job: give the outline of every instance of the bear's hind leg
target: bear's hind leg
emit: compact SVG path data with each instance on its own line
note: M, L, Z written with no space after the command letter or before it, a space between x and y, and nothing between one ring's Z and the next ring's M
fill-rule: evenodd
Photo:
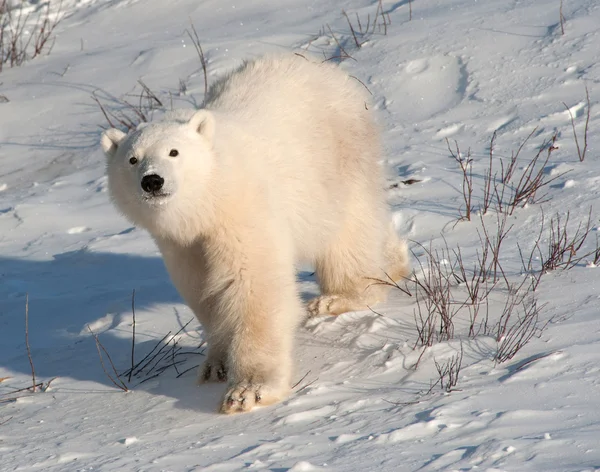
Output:
M360 221L353 222L339 235L322 257L317 260L316 270L322 295L310 301L307 306L310 317L325 314L337 315L350 311L363 310L379 302L385 301L390 287L384 282L401 280L409 274L409 260L406 244L398 238L391 224L388 229L377 221L371 220L371 224Z
M387 281L393 282L397 282L407 278L410 274L411 270L410 265L410 260L408 248L406 242L398 237L393 224L390 224L387 239L385 244L384 253L386 264L386 268L385 277Z
M385 300L386 288L372 279L384 277L384 259L383 254L385 233L380 232L378 221L360 221L356 220L347 223L323 254L316 260L316 272L322 295L309 302L308 311L310 316L325 314L338 315L345 312L364 309L373 304Z

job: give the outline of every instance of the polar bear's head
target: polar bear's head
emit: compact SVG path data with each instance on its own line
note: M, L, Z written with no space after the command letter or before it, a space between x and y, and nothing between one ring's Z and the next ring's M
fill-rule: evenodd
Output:
M128 134L113 128L104 132L101 139L101 145L107 158L107 171L110 195L118 208L132 222L145 228L158 237L166 237L187 242L197 237L208 210L204 202L213 163L212 144L214 133L214 118L210 111L200 110L183 120L184 114L174 114L171 119L142 125Z

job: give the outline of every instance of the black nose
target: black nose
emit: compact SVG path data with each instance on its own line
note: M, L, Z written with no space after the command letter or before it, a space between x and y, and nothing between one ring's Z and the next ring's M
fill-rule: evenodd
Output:
M164 183L164 179L160 176L156 174L150 174L152 175L147 175L142 178L141 182L141 186L144 191L150 193L156 192L162 188Z

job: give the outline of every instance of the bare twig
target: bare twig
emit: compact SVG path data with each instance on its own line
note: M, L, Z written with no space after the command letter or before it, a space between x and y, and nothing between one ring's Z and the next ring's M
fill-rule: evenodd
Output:
M200 364L193 366L183 371L176 376L176 378L180 378L181 377L188 372L198 367L199 367Z
M546 272L558 269L567 270L575 266L584 259L595 254L595 250L582 254L578 253L587 239L591 231L591 216L592 208L590 208L586 225L584 225L580 222L574 235L569 237L568 226L571 212L567 212L564 222L562 222L559 214L550 220L550 232L547 252L546 256L542 256L541 261L542 265L541 270Z
M493 275L492 281L494 284L499 280L498 271L502 275L508 287L509 284L506 275L505 275L499 260L501 247L503 242L514 225L506 228L507 221L507 217L506 213L496 213L496 233L495 237L491 237L488 231L484 221L483 215L480 215L482 228L486 240L481 243L490 249L492 256L492 260L490 264L486 269L487 273Z
M343 9L342 14L346 19L356 48L360 49L363 45L375 32L376 28L385 35L387 35L387 28L391 23L389 13L384 12L382 0L378 0L377 7L372 25L370 15L367 15L367 21L366 28L363 28L363 24L358 13L355 14L357 23L357 28L355 28L349 16Z
M41 391L42 385L43 387L43 382L40 382L35 385L36 390L33 390L32 386L28 386L21 388L13 390L7 394L2 394L5 395L13 395L17 393L24 392L28 392L37 391L38 387Z
M448 149L452 158L458 163L463 175L462 184L462 193L465 206L465 213L460 212L459 220L465 220L470 221L471 219L473 186L472 165L471 151L468 149L466 157L462 157L457 141L454 142L456 150L453 150L448 139L446 137L446 141Z
M588 144L588 132L590 117L590 111L591 107L588 87L586 84L585 88L586 94L586 118L584 130L584 138L583 149L581 149L576 131L574 117L569 107L563 101L563 105L564 105L569 115L572 127L573 133L578 155L580 162L584 161L587 152Z
M542 260L543 256L540 248L540 244L544 228L545 220L542 208L542 215L540 227L540 231L533 243L532 249L526 262L519 241L517 244L524 272L532 278L531 290L535 292L539 284L544 273L541 269L536 273L536 269L534 266L533 261L537 259Z
M0 0L0 73L5 64L11 67L20 66L26 61L34 58L44 53L49 54L53 47L55 39L55 29L65 16L62 12L62 0L59 4L55 19L51 19L50 8L51 2L47 3L40 11L32 27L28 28L30 18L29 14L24 13L24 6L23 2L13 11L6 0Z
M463 355L463 347L461 342L460 352L443 363L438 363L434 358L434 362L439 378L435 385L439 384L442 390L446 391L448 393L454 391L458 381L462 365Z
M105 91L98 89L92 93L92 98L99 107L110 127L120 127L127 131L134 130L140 123L150 121L155 110L165 110L163 102L143 81L139 80L138 83L141 88L140 93L126 95L137 100L137 104L132 103L125 98L118 98L113 96ZM101 99L97 92L102 92L103 98Z
M422 244L416 243L425 251L426 261L426 268L422 263L421 259L415 255L423 276L413 275L411 279L416 285L415 300L417 304L417 311L414 316L417 325L418 339L414 347L420 346L430 346L434 340L443 341L452 339L454 335L454 324L453 319L457 312L464 306L466 302L456 302L451 295L452 280L456 280L455 262L451 264L447 262L451 259L448 247L439 251L425 248ZM426 295L421 300L418 295L419 289ZM425 307L422 311L421 301ZM439 325L435 330L434 325Z
M550 183L563 176L566 172L561 173L551 178L546 179L544 172L545 167L548 163L552 152L557 149L555 144L557 137L557 132L551 138L543 143L538 152L534 157L527 165L520 178L513 190L511 200L507 203L510 209L508 210L511 215L518 206L523 207L530 203L543 203L546 195L537 196L540 189L549 185ZM546 151L546 157L542 161L540 158L544 151Z
M128 382L131 382L131 377L134 369L135 363L135 330L136 326L135 311L135 288L132 292L132 297L131 304L133 320L132 329L132 335L131 358L131 368L129 372L128 378Z
M26 348L29 361L31 369L32 379L32 391L36 393L36 379L35 370L31 354L29 340L28 317L29 313L28 294L27 292L26 296L25 315L25 334Z
M540 312L546 305L538 306L536 299L518 294L508 299L503 316L498 325L497 339L498 343L497 351L495 357L495 361L501 363L513 358L529 341L533 336L543 331L547 324L540 326L539 321L539 316ZM508 323L515 311L518 319L509 326ZM517 312L517 305L521 305L522 313Z
M206 103L208 92L208 82L207 67L206 58L203 51L200 40L194 25L193 24L190 19L191 28L192 28L193 35L187 30L186 30L196 50L200 60L203 72L204 78L204 103Z
M370 95L374 95L373 94L364 82L359 79L355 76L351 75L348 76L356 80L368 91Z
M372 280L374 283L370 285L384 285L395 288L399 290L409 296L413 296L406 283L404 287L400 286L398 282L394 280L387 272L384 272L385 276L386 276L386 280L380 279L378 278L366 277L367 280Z
M88 324L88 329L94 338L99 356L103 371L112 383L118 388L127 393L129 390L122 380L120 379L115 367L109 354L100 341L98 336L94 333ZM103 360L102 351L106 354L114 375L114 378L107 370Z
M299 393L312 385L320 379L317 377L312 381L298 389L296 393Z
M467 303L470 320L468 337L475 337L483 327L484 329L487 324L488 314L488 299L489 295L496 286L495 280L490 286L487 279L488 265L487 261L488 257L490 244L485 243L483 247L482 255L478 255L478 259L469 275L466 269L460 247L454 250L454 255L457 261L457 275L466 289L467 293ZM486 314L485 318L481 323L479 329L475 330L481 308L485 304L486 308Z
M417 400L409 402L393 402L382 398L383 402L384 400L385 402L395 406L406 406L413 405L421 403L421 401Z
M297 382L291 387L293 391L306 377L310 374L311 370L308 370L306 374Z
M492 186L495 181L496 174L492 174L493 170L493 155L495 144L496 136L496 132L495 130L490 140L489 157L489 163L487 171L484 180L483 202L482 213L486 215L490 208L492 200L494 194L492 191Z
M342 45L333 32L333 31L328 23L326 26L331 36L334 40L337 45L340 52L339 56L335 56L328 59L327 60L338 58L344 59L348 58L353 60L356 61L356 59L349 54Z
M194 355L203 355L204 351L200 351L206 343L202 342L196 349L196 351L182 351L183 348L177 345L179 336L194 319L192 317L188 322L183 325L175 334L171 335L171 331L156 342L154 346L146 356L121 374L130 378L142 375L146 377L159 375L166 370L173 367L179 376L188 371L187 370L182 373L179 372L178 366L185 362L175 358L179 356L190 354ZM170 339L165 342L168 337Z
M343 9L342 13L346 19L350 28L351 32L357 48L361 48L362 44L359 42L358 38L351 21L347 14ZM360 21L359 19L359 26L361 26ZM357 14L357 18L358 20L358 16Z

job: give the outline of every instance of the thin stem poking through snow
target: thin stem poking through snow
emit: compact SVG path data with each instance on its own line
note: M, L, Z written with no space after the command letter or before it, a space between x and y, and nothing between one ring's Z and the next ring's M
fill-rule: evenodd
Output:
M130 383L135 364L135 330L136 326L135 309L135 288L132 292L132 297L131 304L133 321L132 326L132 335L131 358L131 368L128 375L128 382Z
M203 103L205 104L207 99L208 91L207 61L204 53L202 48L200 40L194 25L190 20L193 36L192 35L189 30L186 30L198 54L201 65L203 71L204 81L204 94Z
M580 148L580 146L575 126L574 116L573 115L570 108L563 102L563 106L564 105L569 115L572 127L574 139L576 145L579 161L584 162L587 151L588 145L588 130L589 126L591 105L590 102L589 90L586 83L585 87L586 97L586 119L584 129L584 136L583 149Z
M31 354L29 339L28 318L29 314L28 293L26 294L25 317L25 334L26 348L29 361L31 369L32 379L32 386L31 388L33 392L36 392L36 379L35 370Z
M102 367L103 371L112 383L118 388L127 393L129 390L122 380L120 379L115 367L110 356L108 352L105 348L100 341L98 336L94 333L89 325L87 325L89 331L95 339L96 346ZM103 359L102 352L104 352L107 357L114 375L114 378L107 370Z

